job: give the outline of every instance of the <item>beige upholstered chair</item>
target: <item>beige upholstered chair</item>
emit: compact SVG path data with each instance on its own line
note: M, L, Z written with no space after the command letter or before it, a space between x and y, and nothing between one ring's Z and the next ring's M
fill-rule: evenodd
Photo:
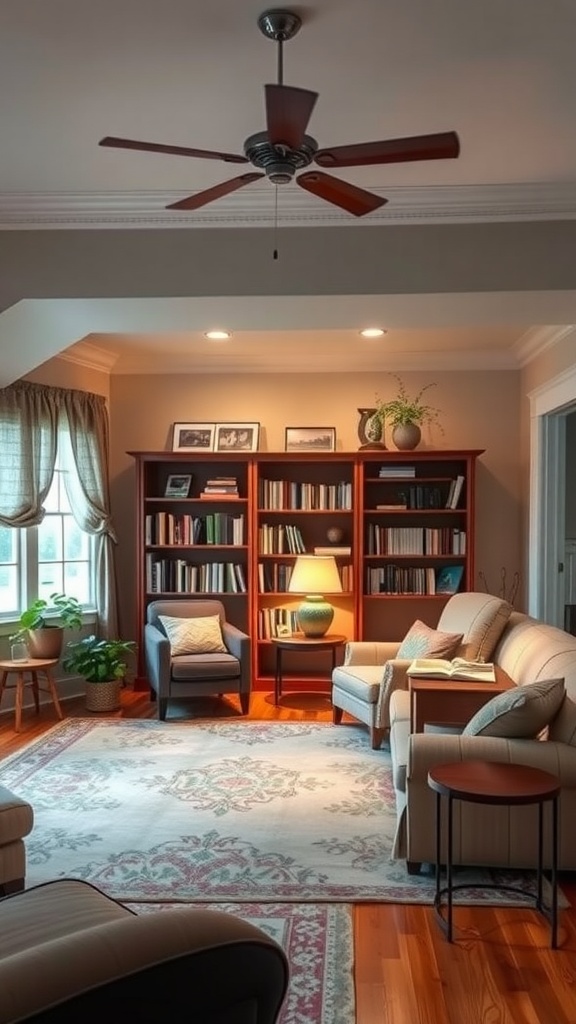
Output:
M284 950L260 929L228 913L190 905L137 914L83 880L60 879L0 899L0 1024L23 1022L30 1024L75 1024L79 1021L126 1020L139 1024L188 1018L207 1024L275 1024L287 989L289 970Z
M335 669L332 676L333 719L336 724L340 722L344 711L369 726L371 746L377 750L390 729L390 698L395 689L407 688L407 670L413 657L398 659L397 654L402 642L359 642L347 643L344 663ZM435 627L439 632L463 635L455 655L472 660L488 660L509 619L512 609L506 601L493 595L476 592L454 594L447 602Z
M165 720L169 699L232 693L238 693L243 714L248 714L251 686L251 638L227 621L224 605L219 600L191 599L182 601L160 600L152 602L147 609L147 621L144 631L145 658L148 681L158 704L158 719ZM224 646L223 650L175 654L160 616L188 620L218 616Z
M21 890L25 883L25 867L26 861L24 839L32 830L34 819L31 805L4 787L0 785L0 897Z

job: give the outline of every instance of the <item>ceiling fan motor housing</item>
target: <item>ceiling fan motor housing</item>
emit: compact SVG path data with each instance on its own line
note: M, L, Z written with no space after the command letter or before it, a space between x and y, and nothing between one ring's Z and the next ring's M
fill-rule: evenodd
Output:
M267 132L258 132L247 138L244 144L244 153L248 160L255 166L262 169L274 184L284 184L291 181L296 171L311 164L318 148L318 143L313 137L305 135L301 145L297 150L281 144L272 145L269 141Z

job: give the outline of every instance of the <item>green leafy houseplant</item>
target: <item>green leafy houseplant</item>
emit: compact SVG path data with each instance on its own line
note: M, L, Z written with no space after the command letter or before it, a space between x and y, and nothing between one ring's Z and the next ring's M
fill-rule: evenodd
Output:
M67 653L63 661L63 666L66 671L79 673L90 683L102 683L123 679L127 672L127 661L126 656L136 651L135 641L98 639L95 635L91 635L74 642L70 641L67 645Z
M431 388L436 386L436 382L432 382L421 388L414 398L409 397L404 382L398 374L390 374L397 381L398 389L396 397L387 401L383 401L376 396L376 413L383 422L388 421L392 427L414 424L419 426L424 423L434 424L438 426L443 434L443 429L439 419L440 413L439 409L422 401L424 395Z
M48 616L52 614L59 616L64 627L73 628L80 628L82 624L82 609L77 599L64 594L55 592L51 594L49 601L39 597L26 609L22 613L20 617L20 628L19 633L25 634L26 631L44 628L51 624L48 620Z

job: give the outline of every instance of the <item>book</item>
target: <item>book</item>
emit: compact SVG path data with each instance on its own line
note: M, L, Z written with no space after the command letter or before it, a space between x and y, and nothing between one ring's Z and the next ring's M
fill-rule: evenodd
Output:
M413 659L407 671L408 676L436 678L443 678L467 681L475 681L496 682L494 663L470 661L462 658L455 658L451 660L429 658Z
M445 506L445 508L449 508L453 509L457 508L459 499L463 488L464 480L464 475L457 475L451 482Z
M314 555L321 556L333 555L350 556L352 552L351 546L335 546L337 545L329 547L314 547Z
M376 510L385 511L401 511L407 509L407 504L404 502L397 502L399 503L378 504L375 506Z
M449 565L437 570L435 585L436 594L453 594L457 593L463 577L464 569L463 565Z

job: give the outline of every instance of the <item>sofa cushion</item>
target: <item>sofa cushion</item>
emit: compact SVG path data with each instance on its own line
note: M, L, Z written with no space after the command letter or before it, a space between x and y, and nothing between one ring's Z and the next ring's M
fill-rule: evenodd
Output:
M465 726L462 735L467 736L495 736L507 738L535 738L551 721L557 713L565 697L564 679L550 679L522 686L518 686L499 694L484 705Z
M440 617L438 624L439 629L454 631L460 630L463 634L462 643L456 652L457 656L476 661L489 661L512 613L512 606L505 600L494 595L477 592L468 592L453 596L446 605Z
M223 641L219 615L188 618L159 615L159 619L170 642L172 656L189 654L226 653L227 649Z
M451 658L463 638L462 632L458 633L446 632L432 629L420 620L416 620L413 624L404 638L396 655L396 659L412 659L420 657L437 658Z

